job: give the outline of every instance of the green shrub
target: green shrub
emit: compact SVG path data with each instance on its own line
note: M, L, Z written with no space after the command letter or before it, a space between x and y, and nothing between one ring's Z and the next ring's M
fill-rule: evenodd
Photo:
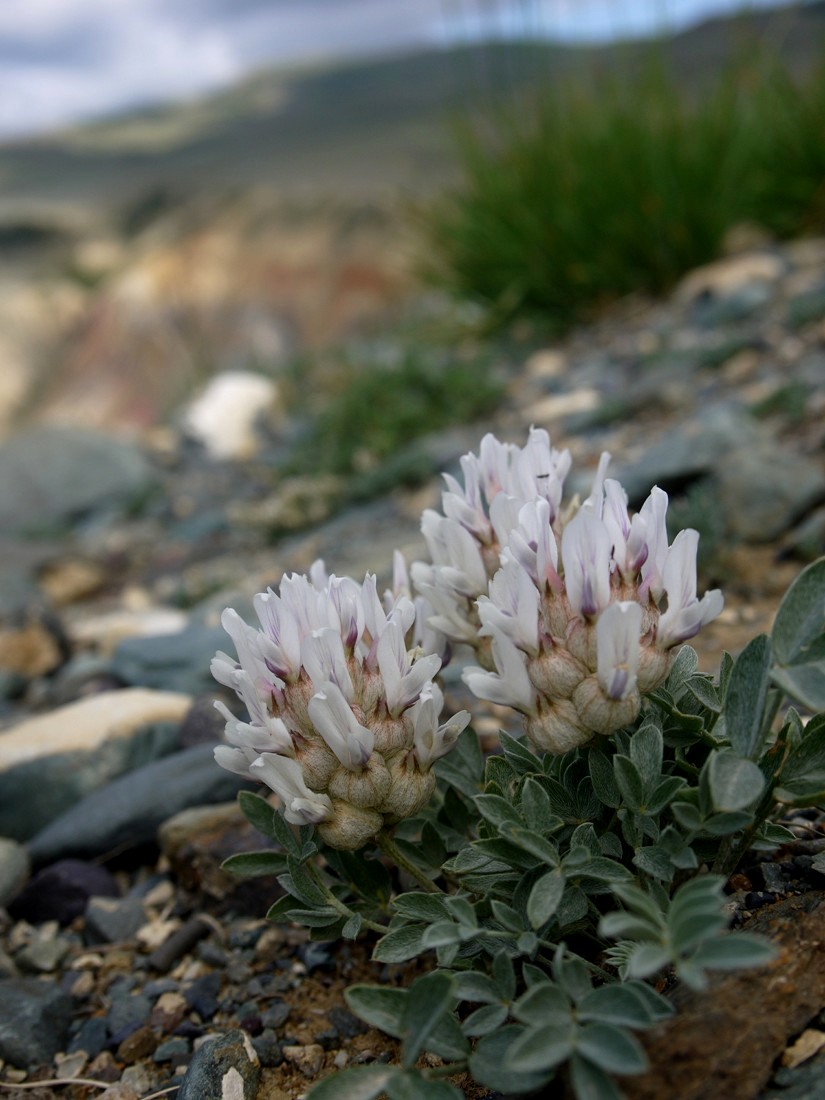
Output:
M494 320L508 321L514 314L539 313L556 328L566 327L606 301L634 291L663 292L687 270L718 255L728 228L751 220L782 236L820 228L825 212L825 64L802 83L795 83L778 64L762 58L730 66L709 91L690 100L661 66L653 64L633 80L607 79L551 91L480 126L465 123L457 133L464 180L456 190L436 201L428 213L429 275L458 295L484 302Z

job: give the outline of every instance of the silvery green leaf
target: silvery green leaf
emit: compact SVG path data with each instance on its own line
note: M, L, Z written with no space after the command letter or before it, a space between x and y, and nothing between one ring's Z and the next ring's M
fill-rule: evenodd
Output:
M772 635L777 662L784 667L793 664L806 647L810 646L822 632L825 621L825 558L821 558L802 571L789 588L780 605L773 626Z
M542 862L552 866L557 866L559 862L559 852L555 842L533 831L521 828L506 828L505 832L508 841L514 844ZM552 818L560 827L562 823L559 818Z
M400 1022L404 1068L409 1069L414 1065L428 1038L452 1002L453 996L453 982L451 976L443 972L435 971L415 980L410 987L401 1015Z
M509 931L520 932L524 930L522 920L519 914L516 910L496 898L491 901L492 914L496 921Z
M281 874L286 870L287 858L284 854L269 850L240 853L229 857L221 863L221 868L241 877L255 877Z
M590 879L611 884L631 881L633 877L632 872L620 863L614 860L599 855L593 857L577 871L577 877L583 879Z
M656 845L639 848L633 858L633 864L649 875L664 882L670 882L673 878L675 867L671 855L662 847Z
M467 898L461 896L453 895L444 898L444 904L450 914L462 925L474 928L478 926L478 921L474 907Z
M721 703L719 691L710 678L704 675L694 675L685 682L685 687L702 705L715 714L721 713Z
M624 1029L607 1023L595 1022L586 1024L579 1030L575 1044L577 1053L606 1072L620 1074L637 1074L645 1071L648 1066L647 1058L638 1040Z
M534 773L541 772L541 760L535 755L520 741L502 731L500 735L501 746L505 757L520 774Z
M543 926L555 914L563 895L566 881L564 875L560 869L555 869L545 874L536 881L530 893L527 904L528 917L533 928L537 930Z
M496 1004L501 1002L503 998L496 984L488 975L476 970L457 972L454 977L455 983L455 993L459 1000L471 1003L486 1004Z
M616 884L614 892L629 910L650 923L651 927L656 928L663 927L662 907L657 902L653 892L649 889L645 891L633 884Z
M472 937L476 930L468 928L448 920L442 920L429 925L424 929L421 944L424 949L460 944Z
M580 888L568 885L557 908L555 916L560 927L565 928L581 920L588 913L588 904L586 895Z
M825 852L823 852L814 857L811 865L814 870L821 874L825 874Z
M781 782L786 783L790 780L811 778L812 773L825 773L825 715L820 714L814 717L803 730L799 743L792 749L781 771Z
M409 993L404 989L365 985L354 985L345 990L345 998L351 1011L371 1026L375 1027L396 1038L401 1038L401 1020Z
M663 778L654 788L646 804L646 813L653 815L660 813L682 790L687 782L680 776L668 776Z
M671 804L670 809L677 822L681 827L689 832L694 832L699 830L702 825L702 816L697 807L690 803L682 802L675 802Z
M599 837L599 845L601 854L610 858L620 860L623 856L623 849L620 838L614 832L606 832Z
M760 635L750 641L736 660L729 680L723 708L726 722L726 733L734 752L741 757L757 758L762 752L764 736L768 733L762 729L771 663L771 642L767 635Z
M534 778L529 777L525 780L521 793L521 810L528 828L539 833L546 833L562 824L556 815L552 813L548 794Z
M441 896L435 894L420 892L409 892L397 896L393 901L393 907L396 913L409 918L424 921L431 921L443 919L447 916L447 909Z
M514 1019L526 1024L549 1024L555 1027L568 1027L572 1021L572 1006L569 996L559 987L545 978L536 985L530 987L509 1010Z
M478 1037L486 1035L500 1027L506 1020L508 1016L508 1010L506 1006L501 1004L488 1004L472 1012L462 1023L462 1030L466 1037Z
M525 1028L515 1025L507 1025L495 1032L482 1038L476 1045L469 1062L470 1072L475 1080L488 1088L506 1092L507 1094L532 1093L546 1085L553 1078L553 1071L527 1073L522 1067L514 1066L509 1056L509 1052L514 1042L525 1034Z
M373 959L378 962L395 963L407 961L419 955L426 949L423 944L423 936L427 927L419 924L412 924L390 931L379 939L373 952Z
M516 988L516 975L512 960L504 950L497 952L493 960L492 975L502 1000L508 1002L515 996Z
M496 837L473 841L472 846L476 851L501 862L511 868L522 870L531 870L535 865L535 856L513 839L501 837Z
M538 950L539 942L538 938L533 932L525 931L519 935L516 941L516 949L519 954L533 958Z
M599 749L591 748L588 753L588 764L593 787L601 802L610 807L616 809L621 803L621 794L614 776L613 766L610 757L604 752Z
M281 822L293 840L295 839L289 826L284 822L282 817L269 803L266 799L259 795L249 791L240 791L238 797L239 806L244 816L254 828L263 835L274 840L279 840L276 830L275 817Z
M690 645L684 645L678 652L670 672L665 682L664 687L674 698L678 697L686 681L694 675L698 667L698 654Z
M572 794L558 781L549 776L542 779L542 786L549 796L552 812L566 821L579 820L578 808Z
M591 991L578 1005L577 1014L580 1021L603 1022L638 1028L645 1028L661 1017L651 1015L651 1009L647 1002L637 991L642 984L638 982L607 984Z
M753 814L742 812L719 812L708 817L704 822L702 827L704 832L714 836L723 836L731 834L749 826L753 820Z
M308 1100L375 1100L387 1091L387 1084L401 1071L396 1067L377 1065L354 1067L343 1072L332 1074L314 1086L308 1094Z
M437 1027L427 1040L426 1049L446 1061L464 1061L470 1053L470 1044L461 1029L459 1022L451 1012L443 1014Z
M590 822L585 822L575 828L570 838L569 843L571 850L577 847L585 848L592 856L601 856L601 849L598 837L593 826Z
M651 791L660 779L663 755L663 742L661 730L652 722L647 722L634 733L631 739L629 749L630 757L640 777L642 785L645 791Z
M644 786L642 778L636 766L629 757L617 753L613 758L614 776L625 805L637 812L644 806Z
M505 799L496 795L475 795L474 801L481 815L495 827L500 828L505 824L519 826L524 825L516 809Z
M772 680L784 693L808 709L814 711L822 711L825 707L825 668L820 664L801 664L786 668L775 668L772 673Z
M294 908L289 911L289 919L308 928L325 927L339 919L341 915L337 910L330 907L321 907L316 909L306 909Z
M485 786L485 791L489 792L492 785L496 785L501 790L508 790L512 782L516 779L518 774L509 761L501 755L491 755L486 761L484 778Z
M627 971L630 976L636 978L646 978L667 966L671 960L670 953L664 947L651 943L644 943L635 946L629 954L627 965Z
M347 939L356 940L361 930L363 919L361 913L354 913L346 922L342 930L342 938Z
M721 936L700 945L690 960L696 964L709 969L730 970L763 965L773 961L777 956L777 948L768 940L759 936L742 932L736 932Z
M380 860L367 857L363 851L353 852L330 850L327 861L343 878L353 884L362 895L375 900L384 905L389 899L392 892L391 878L387 869Z
M613 1081L599 1067L575 1053L571 1058L569 1064L571 1081L576 1100L623 1100L623 1095Z
M446 1081L440 1081L431 1079L414 1070L409 1070L405 1072L399 1072L390 1078L387 1085L387 1094L390 1100L462 1100L462 1094L456 1087Z
M325 905L329 902L327 896L309 872L304 864L290 856L288 860L288 875L282 875L279 879L283 886L283 879L289 878L291 884L289 891L311 906Z
M777 823L769 822L764 822L757 831L750 849L760 851L769 851L796 840L795 836L792 831Z
M505 1065L511 1069L529 1072L538 1072L550 1070L567 1060L573 1050L573 1026L566 1032L555 1026L549 1026L545 1024L529 1029L513 1042L505 1056Z
M726 751L712 750L709 760L709 783L714 809L723 812L734 812L743 810L756 802L764 790L765 782L763 774L754 762Z

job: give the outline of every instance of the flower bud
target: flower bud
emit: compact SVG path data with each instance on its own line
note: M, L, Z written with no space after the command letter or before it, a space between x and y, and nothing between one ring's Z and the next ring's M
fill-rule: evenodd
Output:
M537 690L550 698L570 698L574 690L588 674L588 669L565 648L556 644L527 663L527 670L531 682Z
M385 798L390 787L390 774L381 756L374 752L362 769L351 770L341 765L329 779L328 792L332 798L342 800L362 809L372 809L378 807Z
M544 706L534 715L528 717L526 725L527 736L534 747L541 751L559 755L588 742L593 737L593 731L581 725L576 707L568 700L561 699Z
M396 820L412 816L420 810L431 797L436 785L436 779L432 769L422 773L416 765L414 754L410 752L401 752L392 761L389 768L391 780L389 791L381 807L381 811Z
M332 799L332 818L318 825L317 831L323 842L338 850L353 851L360 848L377 835L383 825L383 819L380 813L355 807L346 802Z
M634 688L624 699L611 700L605 692L596 676L590 676L580 684L573 695L573 703L578 713L580 722L587 728L596 733L607 735L613 733L634 721L638 715L641 703L639 692Z

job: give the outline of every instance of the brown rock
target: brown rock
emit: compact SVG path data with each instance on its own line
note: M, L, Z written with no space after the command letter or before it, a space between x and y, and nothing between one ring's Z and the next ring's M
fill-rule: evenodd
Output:
M825 898L819 893L784 900L760 912L749 924L747 930L771 935L781 950L778 959L769 966L737 973L715 981L705 993L676 996L678 1014L667 1023L640 1035L652 1066L644 1076L623 1079L622 1088L629 1100L706 1100L710 1097L723 1097L727 1100L752 1100L769 1081L775 1060L785 1048L788 1037L798 1033L820 1011L825 999Z
M150 1026L161 1029L165 1034L173 1031L181 1022L187 1010L186 1000L182 995L176 992L165 992L159 997L152 1011L150 1018Z
M63 663L64 651L58 638L46 622L38 617L30 617L20 626L10 626L0 629L0 669L13 672L30 680L53 671Z
M158 1045L158 1039L152 1028L147 1025L139 1028L123 1040L118 1047L117 1055L119 1059L127 1064L133 1064L153 1054Z

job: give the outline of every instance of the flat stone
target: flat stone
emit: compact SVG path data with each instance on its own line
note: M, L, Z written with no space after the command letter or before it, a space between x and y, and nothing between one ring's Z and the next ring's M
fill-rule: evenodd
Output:
M193 1057L177 1095L177 1100L206 1100L209 1096L224 1100L255 1100L261 1075L260 1061L248 1036L241 1030L235 1029L202 1044Z
M103 866L85 861L68 859L59 861L37 872L14 901L11 911L15 919L24 919L35 924L54 919L62 926L68 925L85 911L89 898L93 896L115 898L119 896L119 889L112 875Z
M211 660L217 650L225 650L231 643L223 629L194 625L177 633L127 638L117 646L110 665L112 673L125 684L167 691L195 694L215 691L215 683L210 671Z
M164 757L115 780L106 787L91 794L51 823L31 840L29 850L34 863L45 863L69 856L92 858L116 849L135 847L155 840L159 826L174 814L192 806L224 802L236 796L239 790L251 786L247 781L217 766L210 745L196 747Z
M91 897L86 907L84 936L87 944L92 945L104 943L120 943L132 940L146 922L145 910L140 898L131 898Z
M825 499L825 467L767 438L758 444L731 452L717 467L714 478L719 487L719 507L726 517L728 532L735 538L754 543L772 541L789 529L808 511Z
M176 744L178 726L192 701L185 695L137 689L103 693L24 720L0 735L0 833L24 841L84 797L119 775L169 752Z
M292 1064L305 1076L309 1078L317 1076L323 1066L324 1058L324 1050L320 1044L315 1043L306 1045L287 1045L282 1048L284 1059Z
M25 848L14 840L0 836L0 908L7 908L10 902L17 897L26 884L30 870L30 863L28 854Z
M63 1049L72 1015L72 1000L55 982L31 978L11 978L0 981L0 1058L22 1069L49 1062L57 1052Z
M0 447L0 529L9 534L39 535L52 532L96 512L114 507L125 508L146 494L153 481L152 471L139 448L92 432L77 430L38 428L18 435Z

